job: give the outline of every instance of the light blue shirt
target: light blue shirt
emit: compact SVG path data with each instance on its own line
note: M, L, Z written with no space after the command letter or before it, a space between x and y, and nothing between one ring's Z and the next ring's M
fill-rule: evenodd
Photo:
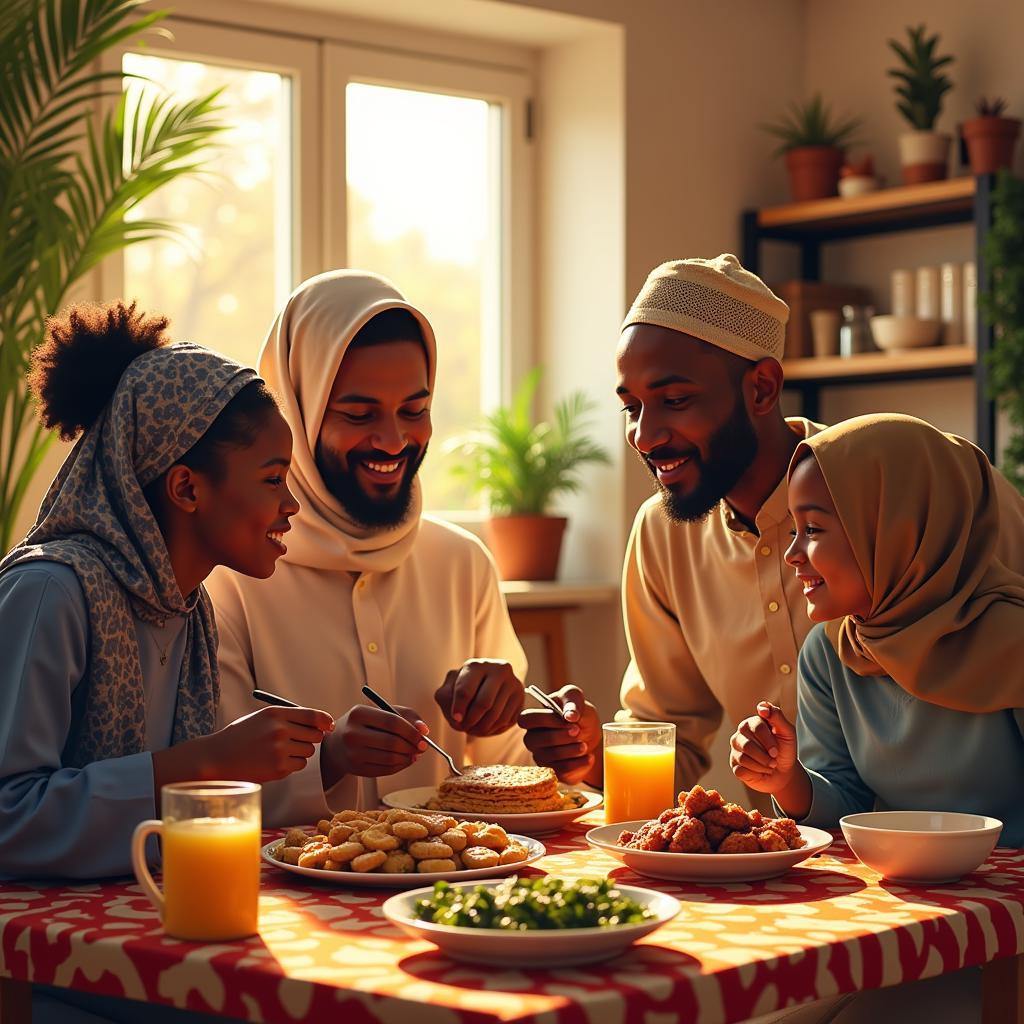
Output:
M1024 776L1024 712L1018 709L982 714L955 711L919 700L898 686L890 677L860 677L843 665L820 624L807 636L799 657L797 738L799 756L811 779L814 800L803 824L835 829L842 815L879 809L953 811L990 815L1004 822L999 845L1024 848L1024 800L1020 799ZM1006 670L1024 673L1020 663Z
M163 629L135 619L147 714L146 752L93 763L81 768L65 767L61 758L69 734L81 711L85 692L78 690L87 668L89 641L87 604L74 570L46 560L19 564L0 576L0 868L0 878L43 877L92 878L130 873L130 838L137 822L155 816L151 751L169 747L186 636L184 617L172 617Z

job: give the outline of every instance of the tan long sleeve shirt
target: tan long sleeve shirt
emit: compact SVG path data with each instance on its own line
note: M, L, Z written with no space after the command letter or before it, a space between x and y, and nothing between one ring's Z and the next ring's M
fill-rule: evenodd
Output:
M221 700L217 725L224 725L263 706L251 696L255 686L340 717L355 704L368 702L359 689L366 683L391 702L415 708L430 728L430 735L460 763L530 763L521 731L515 726L500 736L475 739L450 727L432 696L449 672L473 657L508 660L519 679L525 679L527 662L510 621L491 558L478 540L459 528L424 516L409 555L393 570L374 574L318 569L281 560L271 579L252 579L219 567L206 582L216 610L220 639ZM410 787L435 785L451 772L444 760L430 749L406 770L380 779L345 777L325 794L320 780L319 748L306 767L283 780L263 786L265 826L314 822L331 808L376 807L381 794Z
M782 559L791 539L786 482L783 478L755 516L756 535L723 502L702 523L674 524L662 513L660 496L651 497L638 511L629 541L623 573L623 609L631 660L622 682L621 703L629 717L644 720L674 722L677 736L677 787L691 787L710 766L708 749L724 717L731 726L753 713L757 702L765 698L778 704L792 720L796 714L797 653L812 625L798 579ZM793 418L787 424L802 438L823 428L805 419Z

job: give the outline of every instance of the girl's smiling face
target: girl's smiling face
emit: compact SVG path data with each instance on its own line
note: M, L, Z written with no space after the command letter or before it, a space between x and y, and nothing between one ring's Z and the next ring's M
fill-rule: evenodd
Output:
M788 490L790 511L794 522L794 538L785 555L786 563L793 567L802 584L811 620L817 622L831 621L851 614L865 619L871 611L871 597L817 461L808 451L792 471Z
M285 536L289 528L289 519L300 509L286 481L292 455L292 437L287 424L279 412L275 410L264 417L251 443L244 447L227 446L220 455L220 471L216 479L201 473L196 475L201 497L193 525L202 554L214 565L221 564L248 576L265 579L273 573L277 559L287 550Z

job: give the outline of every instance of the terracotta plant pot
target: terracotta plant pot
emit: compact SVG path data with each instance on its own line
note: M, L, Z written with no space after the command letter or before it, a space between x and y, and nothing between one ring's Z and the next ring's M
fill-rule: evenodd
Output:
M490 518L487 523L487 543L495 559L500 576L506 580L551 580L556 579L563 535L567 524L567 518L550 516L502 516Z
M1021 129L1021 120L1013 118L985 116L965 121L962 126L962 133L968 149L971 170L974 175L990 174L1012 166L1015 146Z
M843 153L839 148L828 146L805 146L786 151L785 156L789 177L791 195L794 202L831 197L836 195L840 169L843 161Z
M951 140L949 135L934 132L914 131L899 135L900 160L903 183L909 185L947 178L948 154Z

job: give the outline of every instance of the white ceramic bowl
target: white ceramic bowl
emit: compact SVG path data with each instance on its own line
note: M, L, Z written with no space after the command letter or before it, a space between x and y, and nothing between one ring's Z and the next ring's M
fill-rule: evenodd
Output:
M921 318L913 316L878 315L871 318L871 329L874 342L880 349L890 352L932 345L937 341L941 324L939 320Z
M852 175L840 178L838 182L838 191L840 196L850 198L876 191L879 185L877 177L864 175Z
M839 820L842 832L852 850L861 861L890 880L918 883L941 883L954 881L981 865L995 846L1002 829L1002 821L991 817L967 813L919 811L875 811L844 816Z
M681 908L680 902L669 895L637 887L616 886L620 892L652 910L655 916L641 924L556 930L516 931L468 928L437 924L415 918L413 911L414 903L433 892L433 888L424 888L390 897L384 902L382 910L386 918L410 935L431 942L452 959L507 968L537 967L558 968L607 960L625 951L633 942L674 918ZM451 885L457 889L471 888L480 883L458 882ZM491 888L501 883L481 883Z

